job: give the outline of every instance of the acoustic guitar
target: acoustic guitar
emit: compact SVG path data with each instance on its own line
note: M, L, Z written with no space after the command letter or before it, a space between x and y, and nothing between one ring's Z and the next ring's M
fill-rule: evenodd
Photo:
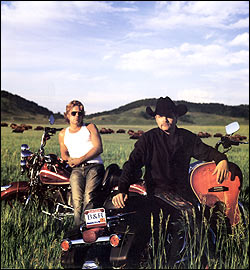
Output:
M224 213L228 218L232 227L240 222L240 211L238 205L238 199L240 190L242 183L242 173L240 169L236 164L229 162L229 176L220 185L216 180L216 174L212 175L215 169L216 165L214 162L205 162L207 163L202 163L195 167L190 175L190 184L196 196L201 204L205 204L209 207L214 207L219 204L224 206L223 209Z

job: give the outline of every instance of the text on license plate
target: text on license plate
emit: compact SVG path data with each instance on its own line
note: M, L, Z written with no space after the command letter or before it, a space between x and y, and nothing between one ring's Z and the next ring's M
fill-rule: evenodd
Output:
M87 210L84 211L86 226L88 228L95 227L99 227L106 226L106 216L105 209L103 208L99 208L95 209L91 209Z

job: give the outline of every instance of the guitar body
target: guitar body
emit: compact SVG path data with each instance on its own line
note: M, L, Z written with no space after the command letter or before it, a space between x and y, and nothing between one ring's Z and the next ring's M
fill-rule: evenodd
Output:
M228 218L232 227L240 222L240 211L238 205L238 199L240 190L242 183L242 173L240 169L236 164L229 162L229 174L228 178L224 180L222 184L219 184L216 180L216 174L212 175L217 165L213 162L208 162L204 163L201 163L193 169L190 175L190 184L196 196L201 204L205 204L209 207L215 207L220 204L220 208ZM233 180L230 179L232 175Z

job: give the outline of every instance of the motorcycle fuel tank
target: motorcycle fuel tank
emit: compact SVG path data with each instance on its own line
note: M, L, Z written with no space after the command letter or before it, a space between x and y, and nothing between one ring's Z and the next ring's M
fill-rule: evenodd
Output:
M55 166L57 165L49 166L45 163L41 169L40 174L40 179L43 184L63 185L67 185L71 182L69 182L70 172L69 172L58 167Z

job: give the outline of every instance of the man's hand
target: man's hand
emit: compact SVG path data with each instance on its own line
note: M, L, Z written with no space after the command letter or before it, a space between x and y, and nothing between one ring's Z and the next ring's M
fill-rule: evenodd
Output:
M80 164L81 163L81 159L79 158L69 158L68 161L69 166L73 168L74 167Z
M213 173L214 176L217 173L216 181L221 184L228 176L229 174L229 169L227 160L221 160L217 165Z
M125 202L128 198L128 195L124 193L119 193L113 197L112 202L116 208L124 208L125 206Z

